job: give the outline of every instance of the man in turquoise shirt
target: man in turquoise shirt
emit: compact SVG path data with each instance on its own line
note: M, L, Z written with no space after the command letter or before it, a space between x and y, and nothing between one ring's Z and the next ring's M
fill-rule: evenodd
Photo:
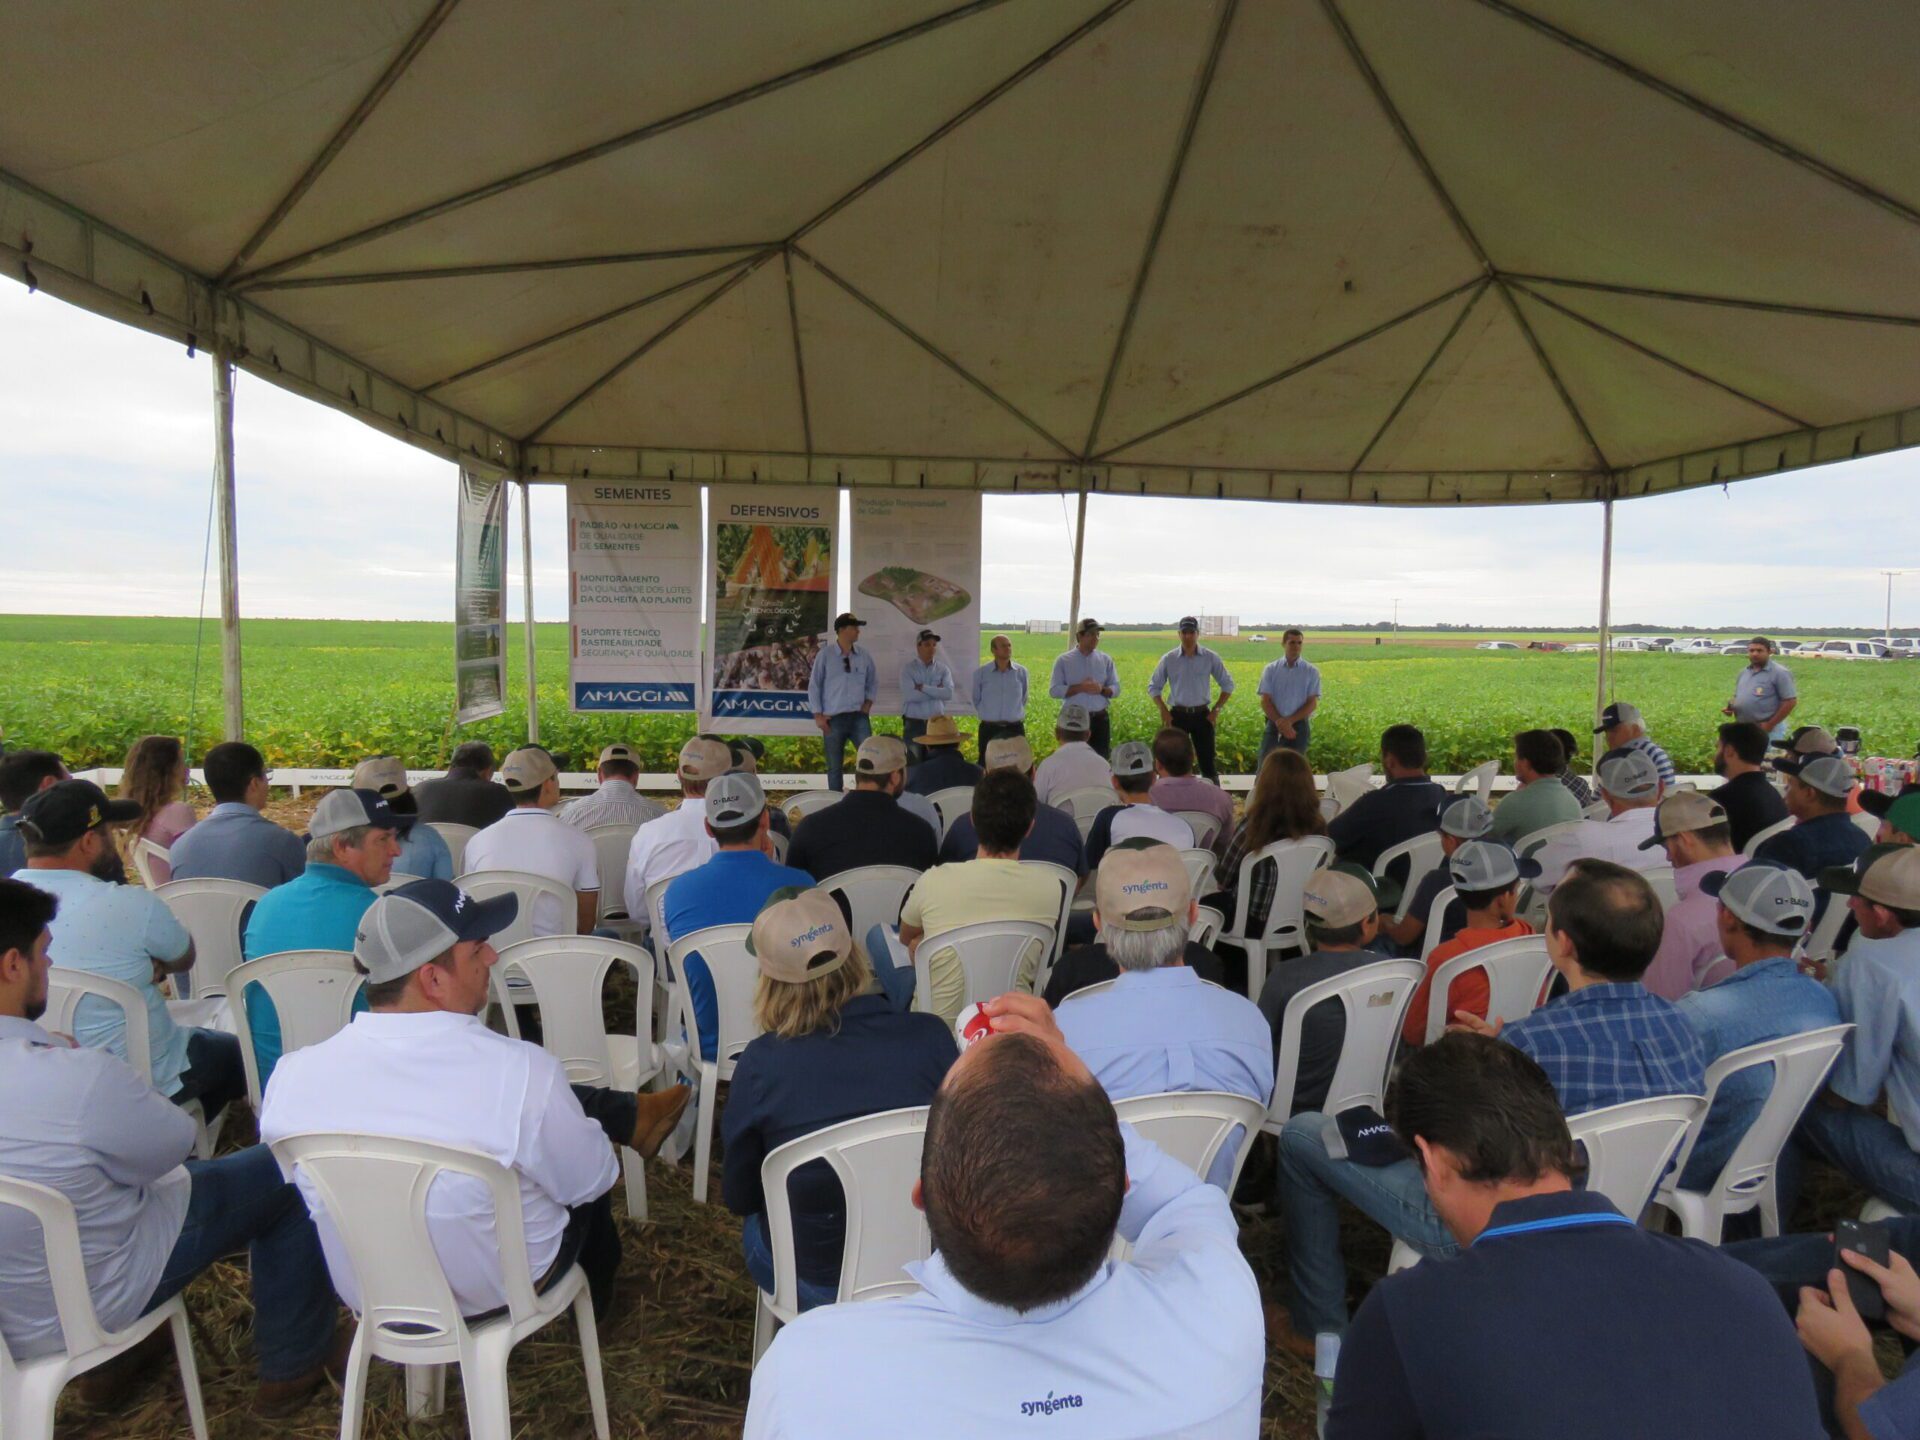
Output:
M310 824L306 869L298 878L271 890L254 905L243 936L244 957L249 961L289 950L353 950L358 923L376 898L376 887L388 883L410 818L397 815L374 790L345 789L329 792L316 808ZM277 1014L268 996L257 986L248 986L244 1001L262 1092L281 1053L281 1031ZM363 995L355 1001L355 1013L367 1008Z

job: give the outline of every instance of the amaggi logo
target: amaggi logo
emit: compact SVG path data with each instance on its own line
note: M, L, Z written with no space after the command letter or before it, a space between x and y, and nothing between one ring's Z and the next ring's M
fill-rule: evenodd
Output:
M1022 1402L1021 1411L1023 1416L1049 1416L1061 1409L1082 1407L1083 1399L1078 1393L1055 1397L1054 1392L1049 1392L1043 1400Z

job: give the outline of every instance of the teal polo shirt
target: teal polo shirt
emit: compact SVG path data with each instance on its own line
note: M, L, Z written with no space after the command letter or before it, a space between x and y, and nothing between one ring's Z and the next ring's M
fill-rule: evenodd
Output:
M243 938L243 956L249 961L284 951L319 949L352 952L358 923L377 897L373 889L347 870L331 864L309 863L300 877L272 889L254 904ZM243 996L263 1091L281 1052L281 1035L277 1012L260 986L252 985ZM367 1009L364 993L355 1000L355 1014Z

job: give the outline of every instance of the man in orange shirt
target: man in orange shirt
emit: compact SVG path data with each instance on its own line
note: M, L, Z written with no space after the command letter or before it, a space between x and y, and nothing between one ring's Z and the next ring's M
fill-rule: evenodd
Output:
M1506 844L1489 840L1473 840L1460 845L1446 861L1452 881L1466 910L1466 924L1452 939L1436 947L1427 960L1428 970L1409 1007L1403 1027L1403 1039L1407 1045L1420 1045L1425 1039L1433 976L1446 962L1472 950L1534 933L1531 924L1515 917L1520 881L1538 876L1540 868L1532 859L1519 859ZM1490 1001L1490 986L1484 969L1470 969L1453 979L1448 990L1445 1013L1450 1024L1457 1011L1468 1011L1485 1020Z

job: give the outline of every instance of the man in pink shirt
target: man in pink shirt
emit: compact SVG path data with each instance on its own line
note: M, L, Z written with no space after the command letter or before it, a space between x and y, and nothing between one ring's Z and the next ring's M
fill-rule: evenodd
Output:
M1186 731L1168 725L1157 733L1152 744L1156 778L1150 788L1150 801L1158 808L1171 812L1193 811L1210 815L1218 822L1206 844L1217 856L1223 853L1234 826L1234 809L1231 797L1219 786L1195 774L1196 755L1191 738Z
M1726 977L1734 969L1719 940L1716 918L1718 901L1700 888L1705 876L1730 872L1745 863L1732 847L1730 823L1724 808L1704 793L1680 790L1661 801L1656 811L1654 835L1640 848L1663 847L1674 869L1677 902L1666 910L1661 943L1641 982L1648 991L1672 1001Z

